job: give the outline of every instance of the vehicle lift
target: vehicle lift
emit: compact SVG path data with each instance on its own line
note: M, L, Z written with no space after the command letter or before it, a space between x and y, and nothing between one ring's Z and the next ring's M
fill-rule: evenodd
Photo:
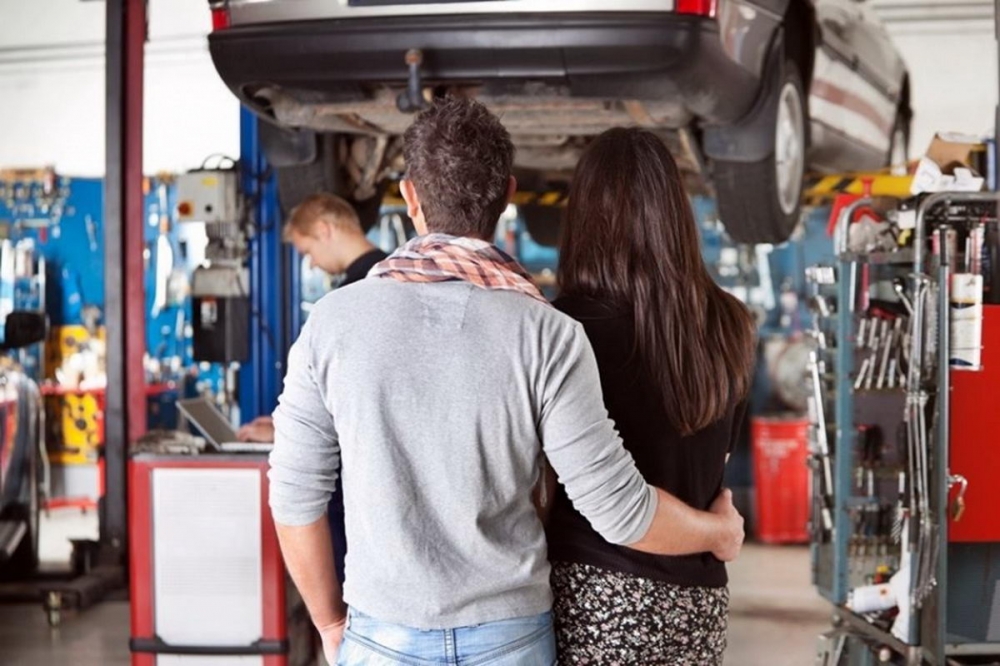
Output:
M106 0L106 83L105 268L108 389L106 395L104 470L104 492L98 503L99 540L74 545L87 551L78 558L85 565L78 576L69 580L44 577L18 585L17 594L24 599L41 599L51 625L59 625L65 612L82 611L107 598L124 598L127 593L129 556L127 473L130 446L147 432L144 357L145 338L143 268L143 130L144 48L148 33L147 0ZM250 201L257 231L250 244L251 325L249 362L241 364L239 389L241 414L246 418L270 412L276 405L286 353L301 327L299 258L292 247L282 244L276 183L260 148L257 117L242 107L240 117L241 182L244 195Z

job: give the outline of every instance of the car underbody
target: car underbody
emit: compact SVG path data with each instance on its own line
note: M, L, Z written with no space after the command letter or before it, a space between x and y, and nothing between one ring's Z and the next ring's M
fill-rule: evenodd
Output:
M533 174L526 186L542 188L554 181L563 182L568 180L589 140L611 126L641 126L660 135L676 157L683 173L691 175L691 185L704 190L703 163L690 126L691 116L680 103L669 101L619 100L571 97L557 87L528 83L515 92L503 93L472 86L448 88L437 93L476 97L500 116L510 132L516 148L515 164L520 172ZM414 115L399 111L397 101L404 90L384 85L362 100L339 101L306 93L291 93L274 87L262 88L253 96L280 125L339 135L347 141L338 155L348 167L355 195L362 199L372 196L376 182L403 171L400 139Z

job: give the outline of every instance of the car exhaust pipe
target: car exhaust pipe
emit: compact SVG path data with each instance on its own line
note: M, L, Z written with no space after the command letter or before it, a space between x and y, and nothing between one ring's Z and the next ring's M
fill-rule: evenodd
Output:
M405 62L408 68L408 76L407 89L397 97L397 108L404 113L415 113L424 109L427 105L422 95L422 85L420 71L420 67L423 61L423 52L418 49L409 49L405 56Z

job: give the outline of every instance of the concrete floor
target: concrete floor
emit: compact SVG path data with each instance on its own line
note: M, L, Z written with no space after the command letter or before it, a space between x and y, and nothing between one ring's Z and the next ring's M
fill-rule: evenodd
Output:
M809 583L808 550L800 547L770 547L747 545L739 562L731 567L731 617L726 664L733 666L802 666L814 663L816 637L828 627L829 617L826 603L820 600ZM108 602L75 617L66 617L60 629L49 629L40 605L0 605L0 663L4 666L52 666L64 664L79 666L123 666L130 663L127 643L129 635L128 604L121 602ZM196 666L194 660L184 662Z
M818 635L830 628L831 613L829 603L820 598L810 581L809 553L807 547L783 547L747 545L740 559L730 566L730 614L728 644L725 662L729 666L806 666L814 664Z

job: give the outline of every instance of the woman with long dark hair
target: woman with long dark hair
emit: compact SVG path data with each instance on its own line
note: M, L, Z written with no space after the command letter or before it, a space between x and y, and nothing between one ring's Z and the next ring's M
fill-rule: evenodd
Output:
M700 255L700 239L677 165L661 140L646 130L616 128L595 138L579 162L571 187L559 271L561 294L555 306L582 323L596 353L606 405L639 469L649 483L661 487L697 509L708 509L723 491L723 469L741 428L755 359L756 331L749 310L713 282ZM558 644L561 664L680 665L721 664L725 644L728 608L727 574L724 564L709 553L677 557L655 556L605 542L575 510L560 486L552 503L548 532Z

